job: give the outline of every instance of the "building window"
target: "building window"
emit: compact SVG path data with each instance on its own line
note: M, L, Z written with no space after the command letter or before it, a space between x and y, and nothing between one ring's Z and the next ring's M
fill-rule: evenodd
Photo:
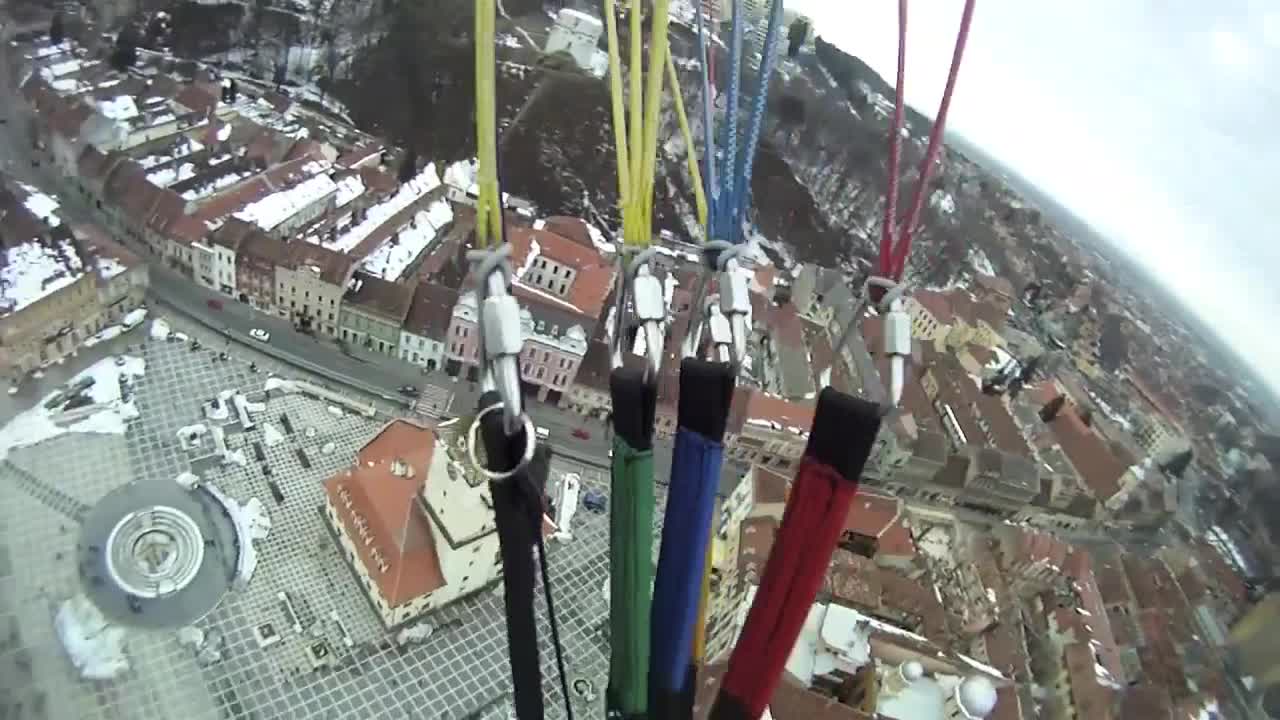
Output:
M540 366L537 371L536 375L536 379L540 380L544 378L545 372L545 368Z

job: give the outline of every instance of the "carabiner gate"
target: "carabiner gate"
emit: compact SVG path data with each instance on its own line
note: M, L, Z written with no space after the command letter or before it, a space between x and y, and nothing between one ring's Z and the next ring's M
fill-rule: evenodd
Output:
M510 246L505 244L493 250L470 250L466 257L475 264L479 311L478 321L481 362L481 386L483 390L495 390L503 400L504 428L509 436L518 433L524 423L518 360L523 344L519 305L510 291L511 273L509 262ZM535 441L530 436L526 441L531 444Z
M645 355L647 360L646 377L649 382L656 382L661 366L664 338L662 324L666 318L662 284L651 272L650 261L656 254L656 249L650 248L637 253L628 264L624 256L625 249L619 255L620 274L615 306L615 325L611 345L611 367L617 368L623 365L623 338L628 335L627 310L629 305L645 341Z

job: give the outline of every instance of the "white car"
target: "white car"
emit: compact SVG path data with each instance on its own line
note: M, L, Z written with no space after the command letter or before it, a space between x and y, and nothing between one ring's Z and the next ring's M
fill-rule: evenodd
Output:
M264 330L257 328L249 330L249 336L254 339L265 343L270 341L270 333Z

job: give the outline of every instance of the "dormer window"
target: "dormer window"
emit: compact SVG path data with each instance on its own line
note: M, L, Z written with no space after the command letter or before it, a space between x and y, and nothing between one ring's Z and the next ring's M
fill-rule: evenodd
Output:
M413 477L414 471L412 467L407 462L400 458L395 458L391 464L391 473L397 477Z

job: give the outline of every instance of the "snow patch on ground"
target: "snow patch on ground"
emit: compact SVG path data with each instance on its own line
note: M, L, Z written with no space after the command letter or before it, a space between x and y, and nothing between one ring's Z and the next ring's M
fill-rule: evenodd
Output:
M200 478L196 475L190 472L182 472L175 479L176 483L185 490L189 491L197 487L200 482Z
M285 438L283 434L270 422L263 423L263 438L264 444L268 447L274 447L284 442Z
M78 594L61 603L55 617L55 628L58 638L82 678L88 680L110 680L128 671L130 664L125 654L125 632L123 628L109 624L101 612L84 594Z
M236 528L238 553L234 583L238 589L246 586L254 573L257 563L257 549L253 541L265 539L269 534L272 527L270 518L261 502L256 498L251 498L243 505L225 494L214 484L208 483L203 486L227 511Z
M976 271L986 275L995 277L996 273L989 259L983 250L975 247L969 251L969 261Z
M145 375L145 360L139 357L123 356L123 365L117 365L114 358L105 358L75 376L65 387L69 387L88 378L93 378L93 385L82 392L92 403L69 411L64 411L61 404L51 403L63 390L57 390L48 394L34 407L16 416L0 429L0 461L13 449L35 445L49 439L68 433L124 434L130 421L138 417L139 413L132 399L125 401L121 394L121 376L136 378ZM46 404L52 405L53 409L46 409Z
M157 318L152 321L150 332L151 339L158 340L165 340L171 335L171 329L167 322L162 318Z
M299 389L295 381L277 377L269 377L264 384L264 392L269 393L274 390L284 393L291 393L298 392Z

